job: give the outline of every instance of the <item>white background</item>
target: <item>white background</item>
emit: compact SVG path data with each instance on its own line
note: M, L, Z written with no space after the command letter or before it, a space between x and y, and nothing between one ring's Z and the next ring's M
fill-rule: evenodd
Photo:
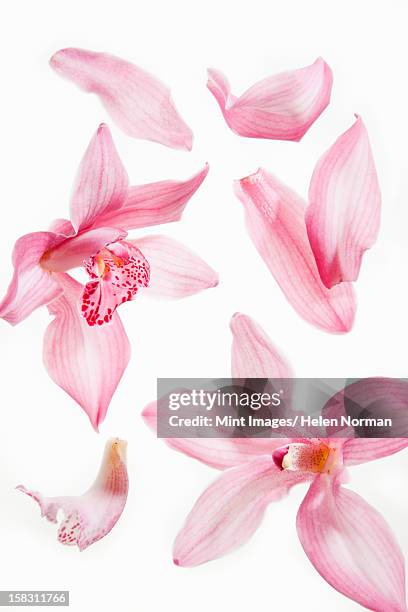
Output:
M146 429L139 412L154 397L156 376L228 376L230 369L229 317L236 311L246 312L259 321L290 360L298 376L407 376L407 234L408 222L406 25L408 14L405 2L247 1L222 2L154 1L53 1L8 3L1 15L1 198L0 287L3 294L11 276L10 254L16 237L27 232L45 229L53 218L67 216L72 182L79 161L99 121L107 121L133 183L190 176L208 160L211 173L188 206L181 223L153 229L151 233L166 233L191 246L220 272L220 287L176 303L153 302L143 296L119 309L133 347L133 357L98 436L92 430L80 408L48 378L41 361L42 337L49 320L45 307L15 328L0 320L2 404L2 437L0 447L1 589L70 589L73 611L178 611L264 610L347 611L360 608L327 585L310 565L296 537L295 513L305 491L300 488L271 508L253 541L228 557L194 569L176 568L171 561L172 541L197 496L216 477L216 472L169 449ZM241 204L233 196L231 182L264 166L305 196L312 169L319 155L352 124L354 111L361 114L369 131L383 193L383 216L380 240L366 256L358 285L358 312L353 332L336 337L311 328L291 309L245 233ZM192 153L173 151L157 144L127 138L110 121L97 99L58 77L46 64L54 51L70 45L117 54L151 71L171 86L177 107L196 135ZM310 64L321 54L335 72L332 103L299 144L245 139L230 132L205 84L208 65L225 71L238 95L257 80L272 73ZM110 535L83 552L57 544L55 527L41 519L37 505L13 489L19 482L50 495L79 494L88 487L96 474L105 439L115 434L129 440L130 495L124 514ZM353 470L350 486L383 512L408 554L406 452Z

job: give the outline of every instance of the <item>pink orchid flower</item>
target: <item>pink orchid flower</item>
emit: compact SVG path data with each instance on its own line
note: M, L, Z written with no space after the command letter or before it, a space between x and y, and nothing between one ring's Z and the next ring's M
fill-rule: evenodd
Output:
M242 439L166 439L168 445L212 467L224 470L220 477L200 496L174 543L174 562L180 566L194 566L222 556L246 542L259 526L268 504L283 498L295 484L310 483L310 488L298 511L297 530L303 547L311 562L324 579L341 593L370 609L379 612L405 612L405 571L402 553L389 527L380 514L358 495L343 486L348 467L390 455L408 446L406 438L371 439L330 437L315 439L298 438ZM236 313L230 322L233 336L232 359L232 378L292 377L291 369L262 329L248 316ZM145 408L142 416L152 429L156 429L157 413L154 402ZM377 393L384 393L384 386L376 385Z
M84 410L96 430L105 417L112 396L129 361L130 349L128 340L116 310L122 303L132 300L142 291L154 296L175 299L195 294L218 283L217 274L200 258L178 242L162 235L146 236L136 240L127 240L127 230L145 227L179 220L185 206L207 175L208 165L186 182L166 181L133 187L128 185L128 177L116 150L107 126L101 125L91 142L81 163L71 202L71 221L60 219L54 222L49 231L28 234L18 239L13 252L14 274L6 295L0 304L0 316L13 325L19 323L38 307L46 305L55 318L48 328L44 340L44 359L47 370L54 381L75 399ZM68 275L67 271L81 266L90 278L84 287Z
M72 81L82 89L97 95L115 123L129 136L154 141L173 148L191 150L193 138L191 130L182 119L176 109L167 86L151 74L129 62L106 53L100 53L74 48L68 48L59 51L52 56L49 64L61 76Z
M57 516L59 511L63 512L64 517L59 526L58 535L58 541L62 544L72 546L76 544L81 551L102 538L111 531L119 519L124 509L128 493L128 477L126 465L126 456L127 442L116 438L109 440L106 444L104 456L97 478L89 490L81 496L75 497L46 497L35 491L29 490L20 485L16 488L31 497L38 503L41 509L41 516L45 516L47 520L53 523L59 522Z
M213 69L208 70L208 88L217 100L228 126L239 135L247 137L299 141L328 105L330 100L332 84L332 75L330 67L319 57L311 66L274 75L259 81L238 97L231 94L229 82L221 72Z
M353 324L356 308L356 301L351 281L357 280L364 251L374 245L379 229L381 196L367 132L361 118L357 117L353 126L341 136L319 161L313 173L309 193L309 206L294 192L265 170L259 169L256 173L236 182L235 191L244 206L248 232L255 246L290 303L302 318L319 328L332 333L343 333L349 331Z

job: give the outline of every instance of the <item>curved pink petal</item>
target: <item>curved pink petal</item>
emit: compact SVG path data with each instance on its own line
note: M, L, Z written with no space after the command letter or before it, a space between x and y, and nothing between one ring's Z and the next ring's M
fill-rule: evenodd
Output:
M375 242L379 231L381 196L375 167L367 132L361 118L357 116L354 125L338 138L334 144L322 157L317 164L312 177L309 192L310 205L306 214L307 229L310 242L323 283L329 288L343 281L355 281L358 277L363 255Z
M49 303L61 293L61 288L50 273L41 266L40 262L45 252L57 242L57 236L51 232L36 232L20 237L14 247L12 258L14 273L6 295L0 303L0 317L14 325L20 322L33 312L36 308Z
M82 266L84 261L95 254L109 244L113 243L126 237L128 232L114 227L101 227L84 231L77 235L63 239L59 243L55 248L51 248L42 258L42 266L47 270L54 272L64 272L76 267Z
M200 171L187 180L183 181L168 180L130 187L125 202L121 208L112 212L102 215L95 221L94 226L111 225L129 230L178 221L181 217L188 202L203 182L209 171L209 167L207 163Z
M260 525L267 505L285 496L293 485L309 478L303 474L278 470L271 457L263 456L225 472L201 495L186 520L174 543L173 555L175 564L182 566L195 566L219 557L233 550L248 540Z
M165 441L168 446L173 449L197 460L213 468L222 470L248 462L250 460L263 455L268 455L272 456L274 450L286 443L286 439L278 438L202 438L166 438ZM146 406L142 413L143 419L153 432L157 432L157 405L155 401Z
M71 220L74 227L77 231L90 227L100 215L111 212L120 207L126 199L128 188L128 176L114 145L109 129L105 124L101 124L91 141L80 164L71 202Z
M232 317L230 325L233 337L232 352L232 378L290 378L294 376L290 366L273 345L271 340L260 326L252 319L248 316L241 313L237 313Z
M298 534L305 552L316 569L328 583L343 594L366 608L379 612L406 612L405 595L405 576L404 559L397 543L390 529L381 515L357 494L341 486L337 480L333 481L326 475L320 475L313 483L298 512L297 523Z
M408 438L354 438L347 441L343 448L343 460L346 465L355 465L378 459L392 455L408 447Z
M332 333L346 332L351 329L355 315L356 303L352 285L346 282L329 290L322 283L309 242L304 219L305 205L301 198L270 174L261 169L254 174L235 183L236 194L244 205L248 232L255 246L288 300L301 317L317 327Z
M125 133L136 138L142 138L163 144L170 147L192 150L192 132L179 115L166 85L150 74L135 65L107 53L100 53L74 48L66 48L55 53L50 61L51 67L60 75L74 82L83 90L97 94L111 117Z
M58 523L57 511L63 511L64 517L58 529L58 541L65 545L77 545L81 551L102 538L110 532L120 518L126 503L128 491L128 477L126 465L126 451L127 443L116 438L107 442L103 459L99 473L92 487L83 496L46 497L35 491L29 490L21 485L16 488L32 497L39 505L41 509L41 516L46 517L49 522Z
M78 310L83 286L65 274L59 274L58 279L64 291L63 295L49 306L50 313L55 317L48 327L44 337L44 363L51 378L78 403L88 416L92 425L96 431L104 419L111 399L128 363L130 356L130 346L122 324L116 312L110 324L95 328L89 326Z
M230 86L225 76L217 70L208 70L208 81L207 86L216 99L227 123L232 130L242 136L258 138L299 141L327 106L330 100L332 84L332 75L330 67L319 57L311 66L274 75L259 81L238 98L230 94Z
M60 218L56 219L50 224L49 231L56 234L60 234L68 238L74 236L76 233L74 228L70 220Z
M146 294L156 297L171 299L177 299L193 295L201 291L218 285L218 275L204 260L180 243L170 238L160 235L150 235L130 242L140 249L150 264L151 274L149 286L146 290Z

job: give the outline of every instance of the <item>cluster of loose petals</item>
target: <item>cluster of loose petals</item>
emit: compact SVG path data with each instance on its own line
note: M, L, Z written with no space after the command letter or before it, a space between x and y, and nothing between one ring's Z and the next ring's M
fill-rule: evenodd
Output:
M219 70L209 69L207 86L217 100L228 126L239 135L247 137L299 141L328 105L330 100L332 84L332 75L330 67L319 57L312 65L299 69L274 75L259 81L239 97L233 96L227 79Z
M39 504L42 516L52 523L58 523L58 512L62 510L64 517L58 529L58 541L65 545L77 545L81 551L102 538L110 532L120 518L126 503L128 492L128 477L126 465L126 452L127 442L116 438L107 442L101 466L95 482L87 492L81 496L73 497L45 497L39 492L30 490L21 485L16 488L32 498Z
M248 232L258 251L290 303L302 318L319 328L332 333L350 331L357 307L351 282L357 279L363 253L374 243L378 232L380 215L380 193L366 130L360 118L356 118L355 124L344 134L336 142L318 163L311 181L309 206L294 192L272 175L261 169L254 174L235 182L235 191L244 206Z
M326 438L319 439L210 439L206 440L168 439L167 443L175 449L223 471L197 501L176 538L173 551L174 561L177 565L191 567L217 558L235 549L249 539L259 526L267 506L285 496L294 485L305 483L311 485L298 513L297 528L303 548L316 569L335 589L364 606L377 612L388 610L406 612L405 595L405 572L403 556L389 527L379 513L360 497L343 486L345 469L350 466L390 455L408 446L406 439ZM252 377L281 376L290 369L263 330L249 317L238 313L232 319L234 375L245 376L245 363ZM143 416L150 427L155 428L157 416L155 403L145 408ZM374 393L373 400L378 396L378 386L369 386ZM397 387L395 402L402 392Z
M109 54L96 52L75 48L68 48L59 51L52 56L49 64L58 74L72 81L82 89L97 95L115 123L129 136L150 140L173 148L191 150L193 136L191 131L178 113L167 87L158 79L136 65Z

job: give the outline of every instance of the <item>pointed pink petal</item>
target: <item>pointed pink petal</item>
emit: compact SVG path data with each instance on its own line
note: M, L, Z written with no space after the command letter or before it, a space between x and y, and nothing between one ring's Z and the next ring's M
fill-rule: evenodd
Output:
M294 376L291 368L273 345L271 340L259 325L252 319L248 316L237 312L232 318L230 325L233 336L232 355L232 378L290 378Z
M209 167L207 163L203 169L186 181L175 181L171 180L130 187L125 202L121 208L110 213L104 214L96 220L95 224L99 226L104 225L111 225L129 230L178 221L181 217L187 203L201 185L208 173Z
M236 194L244 205L248 232L257 249L288 300L301 317L317 327L329 332L346 332L351 329L354 318L356 306L355 298L351 284L344 283L329 290L322 283L308 239L304 218L305 204L297 195L267 172L261 169L257 173L236 182Z
M151 296L170 299L177 299L193 295L205 289L217 286L218 282L218 274L198 256L180 243L168 237L160 235L144 236L138 240L129 241L140 249L150 264L151 274L149 286L146 290Z
M81 406L88 416L94 429L98 430L99 425L104 419L111 399L128 363L130 356L130 346L122 324L117 314L114 315L110 324L95 328L90 327L80 313L79 304L83 286L65 274L58 274L58 279L64 291L63 295L49 306L50 313L56 317L47 328L44 339L44 363L51 378Z
M273 439L237 438L166 438L164 440L169 447L173 449L197 460L213 468L222 470L242 464L256 457L263 455L268 455L272 456L274 450L286 443L286 439L278 438ZM147 425L153 432L157 432L157 405L155 401L146 406L142 413L142 417Z
M126 449L127 443L118 439L112 439L107 442L101 468L93 486L83 496L69 497L44 497L38 492L29 490L21 485L16 488L32 497L39 505L41 509L41 516L45 516L52 523L58 523L57 511L63 511L64 517L59 527L58 539L61 544L68 545L77 545L81 551L102 538L110 532L119 519L125 507L128 491L128 477L126 465Z
M179 115L167 87L155 77L138 67L117 57L107 54L72 48L59 50L50 60L51 67L62 76L74 82L83 90L97 94L111 117L125 133L136 138L142 138L163 144L170 147L192 150L192 132Z
M20 322L33 312L37 308L50 302L61 293L61 288L50 273L43 268L40 264L41 259L46 251L56 243L57 238L53 232L38 232L29 234L18 239L14 247L12 259L14 268L14 274L6 295L0 303L0 317L14 325Z
M408 447L408 438L355 438L347 441L343 448L343 460L346 465L356 465L388 456L396 453Z
M71 220L74 227L77 231L90 227L99 216L113 211L120 207L126 199L128 188L128 177L114 145L109 129L106 125L101 124L90 143L80 164L71 202Z
M279 470L273 462L271 457L263 456L225 472L200 496L175 540L173 554L175 564L182 566L195 566L219 557L233 550L248 540L260 525L267 505L285 496L293 485L308 478L303 474Z
M66 237L71 237L75 235L75 230L70 220L61 218L53 221L49 227L49 231L56 234L60 234Z
M109 244L113 243L126 237L128 232L112 227L97 227L99 228L84 231L77 235L62 240L56 247L49 250L43 258L42 263L45 269L55 272L64 272L76 267L82 266L84 261L95 254Z
M363 255L375 242L379 231L381 196L373 158L367 132L361 118L357 117L355 124L341 136L319 161L312 176L309 192L310 205L306 214L307 229L310 242L323 283L329 288L342 281L355 281L358 277Z
M358 495L335 482L326 475L320 475L313 483L298 512L297 525L299 537L306 554L321 576L332 586L343 594L366 608L379 612L387 611L406 612L405 595L405 580L404 559L397 543L390 529L381 515Z
M225 119L231 129L242 136L258 138L264 138L299 141L309 128L313 124L329 103L332 84L332 75L330 67L319 57L312 65L300 69L271 76L260 81L247 90L241 97L237 98L230 93L230 86L224 75L216 70L208 70L208 87L215 97L223 113Z

